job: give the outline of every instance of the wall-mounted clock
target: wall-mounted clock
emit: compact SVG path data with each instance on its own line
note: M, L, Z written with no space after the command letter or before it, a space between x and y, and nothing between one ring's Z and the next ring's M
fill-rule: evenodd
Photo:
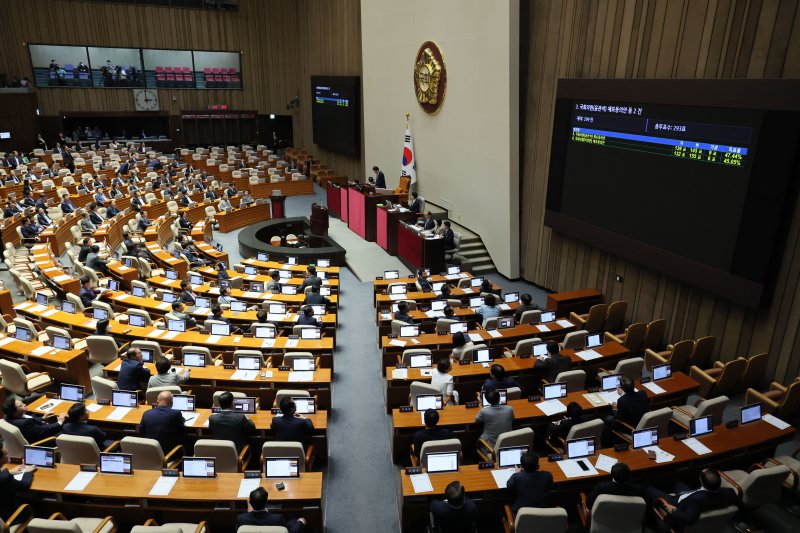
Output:
M133 93L135 108L138 111L160 111L160 105L157 91L153 89L134 89Z

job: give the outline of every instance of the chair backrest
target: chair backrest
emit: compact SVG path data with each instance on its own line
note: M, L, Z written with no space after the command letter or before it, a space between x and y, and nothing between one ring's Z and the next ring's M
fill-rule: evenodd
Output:
M737 505L731 505L721 509L717 509L700 513L698 520L693 524L684 526L683 533L706 533L710 531L721 531L725 530L728 523L738 511Z
M776 410L772 414L781 417L793 417L800 407L800 381L795 381L788 386L788 387Z
M588 335L588 331L584 330L578 330L566 334L563 341L562 345L562 349L566 350L569 349L581 349L585 346L586 342L586 338Z
M602 441L602 435L605 425L603 419L597 419L573 425L567 436L567 440L579 438L595 437L595 442L599 445Z
M554 533L560 533L566 531L568 523L568 518L567 511L561 507L547 508L541 508L523 507L518 510L515 520L514 530L518 533L529 533L543 531Z
M116 382L112 380L98 376L91 377L92 388L95 396L95 400L100 401L110 401L112 397L112 390L118 390L118 386Z
M147 405L156 405L158 396L161 392L168 391L174 394L179 394L182 392L180 387L176 385L170 385L168 386L163 386L151 387L147 389L145 397L145 401Z
M729 397L722 395L714 398L702 400L697 406L697 409L694 415L695 418L711 415L713 415L713 424L718 425L722 423L722 419L723 413L729 402Z
M298 458L298 468L300 472L305 472L305 454L303 446L301 442L279 441L272 441L263 443L262 452L262 457Z
M27 387L26 378L22 368L19 364L8 360L0 359L0 371L2 374L2 386L20 396L27 396L29 392Z
M30 533L59 533L63 532L76 533L82 533L82 530L79 525L75 522L65 520L34 518L29 523L26 530Z
M411 402L412 406L416 405L416 400L417 396L421 395L432 394L440 394L441 390L436 386L429 383L418 381L413 381L410 385L410 394Z
M517 342L514 349L514 353L517 357L529 355L532 355L533 345L541 342L541 338L535 337L537 338L525 339L521 340Z
M541 310L527 310L529 311L524 311L520 317L520 324L532 324L535 322L539 322L541 318Z
M556 382L565 382L567 385L567 392L570 393L585 389L586 373L584 370L570 370L559 373L556 377Z
M615 373L619 373L625 377L629 377L635 381L641 379L644 366L644 358L640 357L634 357L619 361L616 366Z
M712 360L712 356L716 341L716 337L712 336L707 336L696 340L693 352L690 358L690 364L698 367L702 369L708 368L711 364Z
M17 427L3 419L0 419L0 435L8 452L8 456L19 458L24 458L24 447L30 443L23 437L21 432Z
M672 417L672 410L669 406L652 411L649 411L644 414L636 428L636 430L653 427L658 427L658 432L659 438L666 438L669 434L669 424Z
M726 363L723 368L722 372L711 391L712 396L717 396L731 392L740 381L744 373L747 366L747 360L741 358L737 358Z
M695 340L683 340L673 345L669 360L673 372L682 371L686 369L695 346Z
M99 464L100 450L94 438L86 436L79 436L62 434L56 438L56 442L60 455L60 462L64 464L80 465L81 464Z
M154 439L126 436L121 441L121 449L123 453L129 453L133 455L132 465L134 470L162 470L164 459L164 454L158 441Z
M585 323L582 328L589 332L595 332L601 330L605 321L608 312L609 304L595 304L590 309Z
M591 524L590 533L641 533L643 529L643 524L647 506L643 498L639 497L610 495L604 494L597 497L592 507L591 514Z
M88 358L92 363L108 364L114 361L118 358L118 347L115 341L112 337L101 335L91 335L86 338L87 349L89 353Z
M748 388L758 386L764 375L769 359L769 354L765 352L748 357L746 367L741 378L736 386L736 390L745 390Z
M462 448L459 438L428 441L424 443L419 451L420 463L422 467L427 469L427 456L431 453L458 452L460 455Z
M780 465L772 468L756 469L749 473L749 474L741 484L741 495L742 503L748 508L756 508L769 503L779 503L781 500L781 495L784 481L791 472L785 465Z
M205 365L213 365L214 363L213 358L212 360L210 349L202 346L189 345L181 347L181 356L188 352L189 353L201 353L205 355Z
M646 334L642 344L641 351L648 348L655 349L661 346L666 328L666 319L658 319L648 323Z
M394 320L394 318L391 322L391 331L393 335L399 335L400 331L401 331L401 327L408 325L407 323L399 320Z
M284 354L282 362L283 365L291 366L294 360L298 359L302 359L313 358L314 354L311 352L304 351L300 352L288 352Z
M403 351L401 360L402 364L407 365L411 365L411 357L417 355L432 355L431 349L417 348L411 348ZM435 366L435 361L433 363Z
M450 324L459 322L455 320L443 318L438 318L436 324L436 331L438 332L442 331L449 332Z
M616 301L609 304L607 313L602 328L605 331L612 331L620 329L623 326L627 310L627 301Z
M229 440L203 439L199 439L195 442L194 449L194 455L200 457L212 457L216 458L215 465L216 471L221 472L235 473L239 471L238 453L235 444Z
M628 326L623 344L631 353L638 353L643 350L643 343L647 330L647 325L643 323L635 323Z
M495 450L505 447L533 446L534 430L528 427L502 433L498 437L495 446Z
M274 406L279 407L284 397L310 397L311 395L308 390L294 389L282 389L277 391Z
M460 360L472 360L472 355L475 350L488 348L485 344L474 344L474 345L466 347L462 354Z
M212 407L219 407L219 396L227 391L218 390L214 392L212 399ZM242 392L230 391L234 398L245 398L247 393Z
M52 345L54 337L56 335L64 336L71 340L71 336L68 331L68 330L61 328L53 326L49 326L45 328L45 332L47 333L48 339Z

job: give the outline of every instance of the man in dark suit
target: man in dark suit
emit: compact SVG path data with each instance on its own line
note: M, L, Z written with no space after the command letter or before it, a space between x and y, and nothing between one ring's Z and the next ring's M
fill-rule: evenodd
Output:
M702 512L723 508L732 505L741 506L736 492L730 488L721 488L721 478L717 470L706 468L700 472L701 487L693 490L683 483L676 483L674 496L652 487L647 487L644 492L645 499L650 503L663 498L663 505L655 504L665 512L664 521L658 520L659 531L667 531L671 529L682 530L685 526L694 524Z
M18 166L24 164L24 160L20 157L17 151L12 151L11 155L6 158L6 165L12 169L14 169Z
M124 175L128 173L130 169L131 165L130 160L128 160L121 164L119 168L117 170L117 175Z
M621 379L620 383L620 387L622 394L617 401L614 415L617 419L622 421L635 427L639 422L644 414L648 411L649 405L649 400L644 390L636 391L633 380L626 376Z
M152 224L151 220L147 218L147 212L142 209L141 216L137 224L137 229L142 232L146 231L148 227Z
M39 225L43 227L49 227L53 222L51 218L47 214L44 208L39 207L37 211L37 215L36 220Z
M3 467L8 463L8 450L3 446L0 450L0 519L4 522L8 520L21 502L18 501L17 494L27 491L31 485L33 480L33 473L37 468L32 465L18 465L12 468L7 469ZM13 476L22 474L22 478L18 480Z
M558 343L550 341L547 345L548 356L540 356L536 362L534 368L545 372L547 380L551 383L555 382L556 378L559 373L570 370L571 364L570 357L560 354Z
M91 237L84 237L78 255L78 261L84 264L88 255L91 251Z
M591 509L597 497L604 494L618 496L627 496L642 497L645 489L640 485L629 482L630 472L628 465L622 462L617 462L612 466L611 471L612 481L608 482L600 482L595 485L594 490L587 496L587 507Z
M465 494L464 488L459 481L453 481L445 489L445 500L434 500L430 506L430 512L435 524L442 533L461 533L475 531L475 517L478 511L477 505L469 498Z
M573 401L568 404L565 418L550 423L547 430L547 437L553 439L566 439L573 426L592 420L593 417L582 413L582 407L578 403Z
M298 533L304 530L307 521L303 518L286 520L281 514L269 512L266 508L268 497L267 491L263 487L259 487L250 493L248 504L248 511L237 516L235 528L237 530L243 526L283 526L291 533Z
M451 430L447 428L438 428L439 416L438 411L433 409L427 409L424 414L425 429L420 430L414 433L413 438L413 454L418 457L424 443L431 441L443 440L453 438L453 434Z
M138 348L129 348L121 364L117 381L118 389L131 391L136 390L144 390L151 375L150 369L143 366L141 350ZM170 394L170 406L172 400Z
M446 229L444 231L443 237L445 241L445 250L453 250L456 246L454 238L454 233L452 229L451 230L451 225L450 221L444 221L443 223Z
M309 325L317 327L322 327L322 323L318 319L314 317L314 309L310 306L303 306L302 311L298 316L297 325Z
M532 297L529 293L521 294L520 300L520 304L515 312L514 317L516 322L519 323L521 319L524 312L537 309L535 305L532 304Z
M232 441L236 445L237 451L241 451L247 442L247 439L257 433L255 425L247 416L241 413L237 413L233 411L233 404L234 398L232 393L228 392L223 392L218 399L221 412L213 414L209 417L209 428L212 434L215 439L226 440Z
M105 215L107 220L111 219L112 218L121 212L119 208L116 205L116 201L115 199L111 199L110 204L106 211Z
M96 442L99 449L103 450L113 443L113 440L106 439L106 434L96 426L88 424L89 415L84 403L75 403L69 408L66 421L62 427L62 434L66 435L85 436L93 438Z
M95 226L99 226L103 224L104 220L97 210L98 209L97 204L91 203L88 207L89 219Z
M5 415L5 421L17 427L20 431L23 437L30 443L56 436L61 433L63 423L65 419L64 413L56 417L52 413L44 417L34 416L28 414L28 407L20 398L12 397L6 400L3 406L3 410Z
M418 194L416 191L411 193L412 201L409 207L410 212L419 213L421 209L422 205L422 201L418 198Z
M65 215L74 212L76 208L74 204L71 201L68 194L62 194L62 201L60 205L61 210Z
M303 301L303 305L320 304L328 305L330 302L328 299L320 294L320 287L312 285L309 293L306 294Z
M314 265L309 265L304 279L301 285L300 291L304 289L309 286L313 286L320 287L322 284L322 279L318 277L316 273L316 269Z
M375 174L375 188L381 188L385 189L386 185L384 173L380 170L378 166L373 166L372 170Z
M436 228L436 223L430 211L428 211L425 216L424 222L423 225L423 229L428 231L432 231Z
M105 277L109 275L107 264L108 264L108 260L99 256L100 246L95 244L91 248L91 252L87 256L85 265L98 273L102 273Z
M515 517L520 507L550 507L550 494L553 488L553 478L551 472L539 472L539 457L534 453L525 451L520 460L521 464L517 466L514 473L507 482L512 511Z
M45 193L41 193L39 197L36 201L34 205L34 206L37 210L41 208L46 210L47 208L47 198Z
M156 406L143 414L139 428L140 436L146 438L157 440L161 446L163 453L167 454L176 446L181 444L184 433L184 420L181 412L172 409L173 401L173 394L168 391L162 391L158 396Z
M505 368L499 364L493 364L490 369L490 377L486 379L483 385L482 390L494 389L497 390L515 387L521 388L521 385L511 377L507 376L505 372Z
M295 403L292 399L287 397L282 400L280 406L282 416L278 417L274 417L271 423L271 428L274 440L281 441L289 441L302 442L305 448L310 444L314 429L312 421L302 417L296 413L296 407Z
M194 306L195 302L196 294L191 290L191 286L187 280L181 280L180 284L181 292L179 298L180 301L189 306Z
M20 228L23 239L29 239L38 240L39 230L34 221L33 216L27 217L23 220L23 224Z

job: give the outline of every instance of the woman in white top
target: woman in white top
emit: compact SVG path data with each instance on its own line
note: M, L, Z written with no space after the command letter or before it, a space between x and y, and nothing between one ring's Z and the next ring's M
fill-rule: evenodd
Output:
M453 348L451 354L451 359L455 361L463 359L463 355L466 350L473 347L474 345L472 341L467 341L464 333L459 331L453 334L452 343Z
M437 368L432 372L431 379L431 384L439 389L440 392L443 396L445 405L458 405L458 393L454 390L453 377L450 373L452 367L449 358L441 358L437 364Z

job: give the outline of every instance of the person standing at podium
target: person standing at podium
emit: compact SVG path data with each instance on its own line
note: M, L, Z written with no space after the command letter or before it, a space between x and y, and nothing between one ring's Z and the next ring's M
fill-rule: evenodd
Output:
M412 201L409 207L410 212L418 213L421 211L422 205L422 201L419 199L417 191L411 193Z
M375 187L378 188L385 189L386 185L384 173L380 170L378 166L373 166L372 169L375 175L374 181L375 183Z

